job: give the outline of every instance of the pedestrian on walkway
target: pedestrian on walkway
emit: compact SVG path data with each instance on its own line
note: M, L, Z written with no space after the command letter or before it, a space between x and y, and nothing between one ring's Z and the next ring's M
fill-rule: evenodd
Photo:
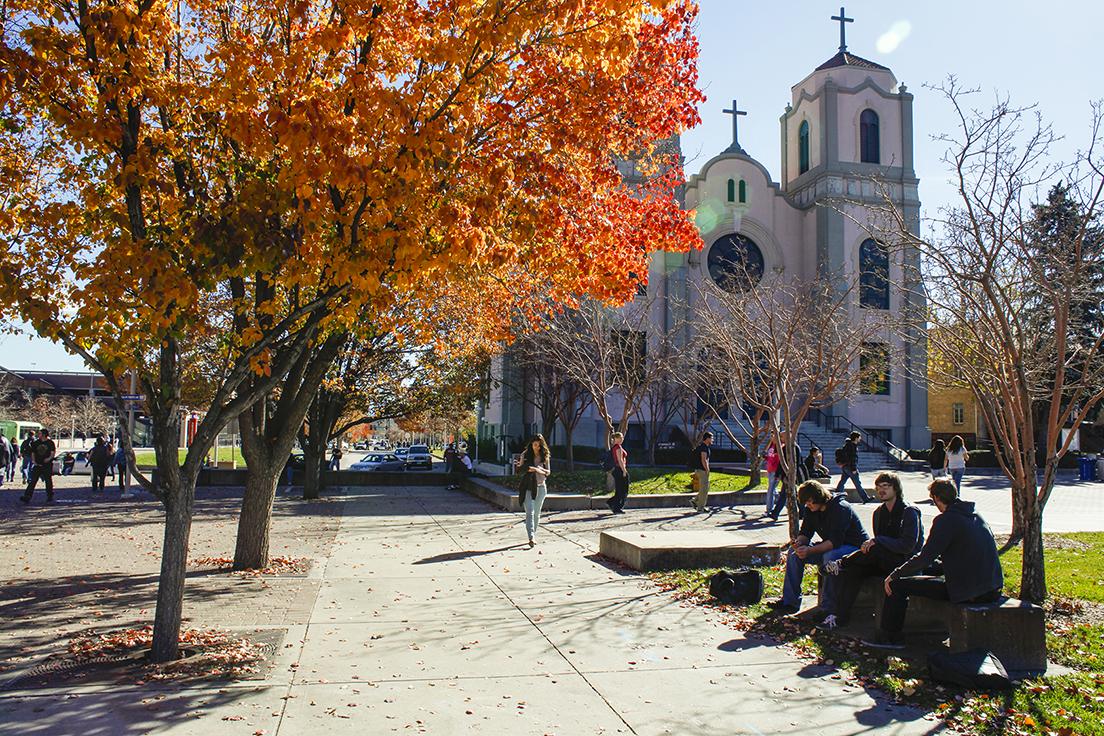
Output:
M107 455L108 459L107 470L110 474L112 480L115 481L116 465L114 457L115 453L114 443L112 438L108 437L106 440Z
M931 475L933 480L937 479L946 475L946 447L943 439L937 439L933 442L933 446L929 452L929 463Z
M519 489L519 500L525 512L525 525L530 548L535 547L535 535L538 527L541 510L547 494L546 480L550 473L550 450L543 434L538 434L533 437L527 448L515 462L515 468L522 477Z
M883 472L875 479L875 492L882 503L873 513L873 537L863 542L858 551L824 564L823 569L829 575L838 576L837 597L834 610L817 626L823 630L830 630L848 623L850 613L865 578L874 575L883 578L921 550L924 540L924 532L920 509L904 500L900 477L895 473Z
M125 449L121 441L118 447L115 451L113 459L118 471L118 483L120 492L126 494L127 461L127 457Z
M945 467L949 472L959 495L961 494L961 483L969 456L961 436L957 435L951 439L948 447L945 462Z
M611 467L609 471L612 475L615 489L613 497L606 502L612 513L617 514L623 513L629 490L629 476L627 468L627 454L622 445L625 436L620 432L614 432L611 436L612 445L608 453L608 463Z
M341 469L341 461L343 454L339 442L334 445L331 455L330 466L330 471L336 471Z
M775 506L776 496L776 490L778 483L779 455L776 442L772 439L769 444L764 454L765 463L768 476L768 485L766 503L766 514L771 515Z
M17 439L14 435L9 438L10 455L9 462L7 467L8 481L14 481L15 470L20 461L19 444Z
M30 451L32 463L29 473L29 481L25 493L20 497L23 504L30 504L37 482L40 478L44 480L47 496L47 502L52 502L54 498L53 480L53 461L56 455L56 445L49 437L49 431L41 428L38 433L38 438L33 444Z
M847 480L851 479L864 505L872 500L865 491L862 486L858 470L858 447L861 437L860 432L854 431L848 437L841 448L837 449L836 460L841 469L841 477L836 489L837 494L847 493L845 487Z
M36 440L34 434L30 434L24 438L20 446L21 468L22 481L26 484L29 480L33 465L32 454L32 450Z
M92 469L92 492L104 492L108 465L113 463L113 453L109 453L109 447L101 433L96 438L95 443L88 455L89 463Z
M707 430L703 436L702 441L692 454L693 469L698 482L698 491L694 505L696 512L700 513L705 510L708 499L710 479L710 449L713 442L713 433Z
M0 486L2 486L9 469L11 457L11 450L6 436L0 435Z
M775 505L770 511L769 515L774 521L778 521L781 511L786 505L789 492L788 488L787 475L784 465L781 461L787 451L787 445L783 443L780 455L780 462L777 475L780 486L776 498ZM795 444L795 457L797 461L794 487L798 487L810 479L807 469L802 459L802 451L799 445Z

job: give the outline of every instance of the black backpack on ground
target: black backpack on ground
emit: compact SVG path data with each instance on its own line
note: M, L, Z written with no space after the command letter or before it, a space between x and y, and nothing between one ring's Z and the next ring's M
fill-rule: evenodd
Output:
M928 659L928 668L931 679L936 682L977 690L1004 690L1012 688L1012 682L1004 666L994 654L983 649L973 649L956 653L941 651L931 654Z
M727 571L723 570L716 573L709 579L709 594L722 603L742 605L749 605L758 603L762 598L764 587L762 575L759 570L747 568L739 568L734 571Z

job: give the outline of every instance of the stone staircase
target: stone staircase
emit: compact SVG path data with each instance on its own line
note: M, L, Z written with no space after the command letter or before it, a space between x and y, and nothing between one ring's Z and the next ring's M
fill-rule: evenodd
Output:
M834 475L838 475L839 469L834 460L835 450L841 446L847 437L847 433L834 431L818 426L814 421L805 421L800 431L799 444L804 453L808 452L811 444L821 448L824 463ZM859 453L859 472L866 472L884 469L894 469L898 467L898 461L889 454L862 444ZM721 427L717 425L710 427L716 437L723 438L719 446L728 447L728 439ZM737 436L742 443L747 441L747 433L737 430Z

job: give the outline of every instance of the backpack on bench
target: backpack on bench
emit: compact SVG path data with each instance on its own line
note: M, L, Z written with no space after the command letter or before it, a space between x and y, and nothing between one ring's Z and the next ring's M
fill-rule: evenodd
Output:
M732 572L722 570L713 575L709 581L709 594L722 603L742 605L749 605L758 603L762 598L764 587L762 575L758 570L746 568L740 568Z

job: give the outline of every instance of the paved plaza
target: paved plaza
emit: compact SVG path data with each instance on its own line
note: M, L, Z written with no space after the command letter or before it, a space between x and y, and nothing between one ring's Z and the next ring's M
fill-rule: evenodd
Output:
M190 626L276 633L275 664L259 680L179 686L111 684L28 690L0 689L0 734L377 734L767 734L815 731L820 734L920 734L936 731L940 724L849 683L830 667L811 664L767 640L748 638L725 623L720 613L677 602L641 576L605 563L595 555L603 529L727 529L753 540L782 540L786 525L764 523L755 507L717 509L699 516L682 509L630 510L621 516L589 511L547 514L536 549L527 549L521 515L501 512L458 491L412 488L351 488L331 500L308 504L282 492L274 517L274 555L309 556L315 563L304 576L249 578L199 574L189 577L185 612ZM0 495L3 595L0 604L0 677L30 666L84 627L113 628L151 621L162 513L154 500L94 499L82 489L64 489L56 505L21 508L10 490ZM200 491L191 557L231 555L236 502L232 491ZM1060 526L1104 528L1095 496L1104 488L1071 486L1057 493L1047 516ZM999 530L1003 492L975 481L969 488Z

